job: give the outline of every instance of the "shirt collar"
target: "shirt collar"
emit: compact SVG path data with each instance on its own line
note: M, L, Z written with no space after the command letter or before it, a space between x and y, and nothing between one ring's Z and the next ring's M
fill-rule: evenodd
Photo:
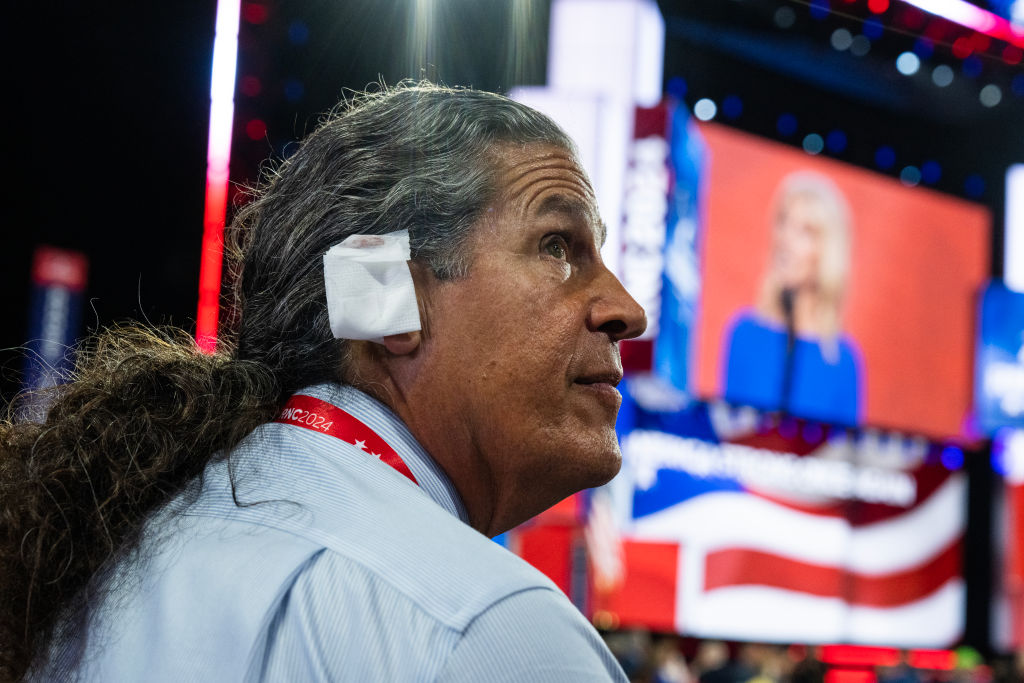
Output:
M305 388L297 393L314 397L328 402L344 410L371 428L400 455L415 477L421 489L436 503L467 524L469 520L465 507L452 482L441 468L418 442L398 416L393 413L387 406L368 395L350 386L331 383L325 383Z

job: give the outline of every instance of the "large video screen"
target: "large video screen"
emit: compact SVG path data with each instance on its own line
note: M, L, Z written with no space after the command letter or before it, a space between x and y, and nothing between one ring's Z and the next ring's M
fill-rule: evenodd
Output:
M687 366L687 390L693 395L834 424L892 429L936 439L956 438L967 433L971 407L975 301L989 274L990 215L985 207L802 151L709 122L690 130L704 148L700 176L701 210L696 244L700 287L693 319L679 323L690 326L690 345L671 362Z
M628 377L617 428L623 451L623 471L607 489L623 534L621 571L598 572L591 604L596 620L710 637L785 642L847 642L904 647L946 647L962 637L965 604L961 557L966 521L966 477L961 468L972 431L972 375L977 301L989 274L990 215L984 207L714 124L697 124L680 108L668 114L670 186L664 248L664 276L654 343L653 374Z

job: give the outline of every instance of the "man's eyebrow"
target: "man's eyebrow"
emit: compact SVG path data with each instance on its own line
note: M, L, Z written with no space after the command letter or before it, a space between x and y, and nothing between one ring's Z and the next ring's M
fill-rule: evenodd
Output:
M542 200L536 211L536 216L542 216L553 213L562 213L572 218L588 224L596 222L596 230L599 246L603 246L607 236L607 226L595 213L590 203L582 199L558 194L553 194Z

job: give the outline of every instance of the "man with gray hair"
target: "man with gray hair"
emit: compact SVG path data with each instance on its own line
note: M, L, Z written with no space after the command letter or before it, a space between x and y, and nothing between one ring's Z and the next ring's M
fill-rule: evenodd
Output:
M236 215L235 309L240 319L232 344L207 357L184 340L131 329L106 336L85 353L76 380L57 392L46 423L3 425L3 477L0 482L5 518L18 517L1 555L2 594L16 596L0 623L0 637L17 632L20 639L3 653L0 670L35 679L133 680L568 681L626 680L599 636L549 580L490 539L583 488L601 485L617 474L621 458L614 429L622 370L616 342L642 333L645 314L600 259L605 234L590 184L565 133L543 115L498 95L423 83L359 97L315 131Z

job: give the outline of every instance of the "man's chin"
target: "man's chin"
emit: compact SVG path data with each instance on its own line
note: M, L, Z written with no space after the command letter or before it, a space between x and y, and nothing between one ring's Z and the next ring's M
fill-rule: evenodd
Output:
M593 456L588 462L588 472L591 476L590 481L580 488L592 488L606 484L618 474L622 465L622 457L618 442L613 433L611 443L593 452Z

